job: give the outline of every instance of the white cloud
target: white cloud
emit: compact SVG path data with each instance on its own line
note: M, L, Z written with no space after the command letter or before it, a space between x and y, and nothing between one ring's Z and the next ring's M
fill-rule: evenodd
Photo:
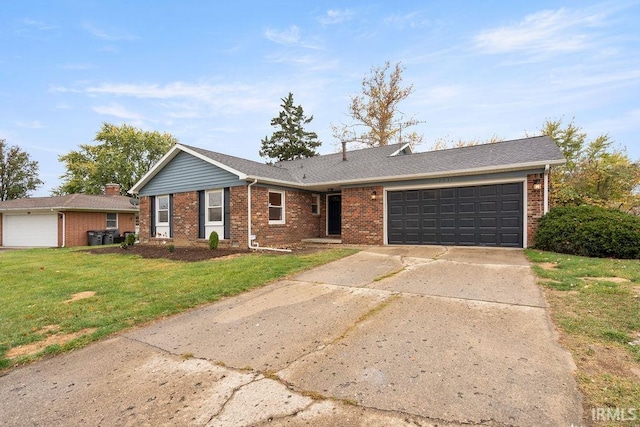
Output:
M98 27L90 23L84 23L82 26L83 29L88 32L94 37L103 40L112 41L133 40L137 38L137 37L127 32L120 30L111 28L113 29L106 30Z
M291 25L288 29L284 30L278 30L271 28L267 28L264 34L267 39L271 41L279 44L288 45L292 45L299 44L300 40L300 29L295 25Z
M386 25L391 25L399 29L423 27L429 25L430 22L427 18L423 17L423 12L417 11L404 14L395 14L385 17L384 21Z
M545 10L528 15L518 23L482 31L474 37L475 46L483 53L498 54L517 52L523 52L538 55L581 51L590 47L593 43L593 38L589 31L602 24L605 14L596 12L578 11L573 11L565 9Z
M116 117L123 119L137 121L141 121L145 119L143 115L129 110L125 107L121 105L116 103L111 103L113 104L102 106L95 106L91 109L99 114L108 115Z
M52 25L44 23L44 22L27 18L22 20L22 22L29 27L40 31L48 31L53 30L59 28L56 26Z
M25 122L16 122L16 125L19 127L33 129L39 129L43 128L42 124L37 120L33 120L35 121Z
M58 66L59 68L69 70L87 70L95 68L94 65L90 64L82 63L69 63L65 64L62 64Z
M326 14L319 17L318 20L322 25L333 25L348 21L352 19L354 15L354 11L347 9L329 9Z

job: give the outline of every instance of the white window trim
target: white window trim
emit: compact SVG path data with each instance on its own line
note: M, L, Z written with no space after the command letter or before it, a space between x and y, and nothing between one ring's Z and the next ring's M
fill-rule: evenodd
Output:
M105 221L106 229L118 229L118 213L109 212L105 214ZM108 216L111 214L115 215L115 227L109 227L108 225L109 221Z
M223 189L214 189L205 191L205 225L213 225L215 226L224 225L224 214L225 216L224 207L224 193ZM221 206L220 204L221 212L221 221L209 221L209 208L211 207L209 204L209 194L217 192L221 194Z
M281 220L273 220L269 219L268 223L271 225L281 225L286 223L285 212L286 212L285 207L286 202L285 191L268 189L268 194L271 193L279 193L281 196L281 204L280 209L281 207L282 216ZM268 205L267 214L269 218L269 210L272 206L269 202L269 195L268 198Z
M170 209L170 196L168 195L158 195L160 196L156 196L156 203L155 210L156 210L155 214L156 226L168 226L170 223L170 218L171 214ZM166 197L167 199L167 211L168 213L166 222L161 222L159 218L160 206L159 199Z
M317 207L317 212L314 212L312 209L312 215L320 215L321 211L321 204L320 206L321 200L321 196L318 194L312 194L312 208L314 203Z

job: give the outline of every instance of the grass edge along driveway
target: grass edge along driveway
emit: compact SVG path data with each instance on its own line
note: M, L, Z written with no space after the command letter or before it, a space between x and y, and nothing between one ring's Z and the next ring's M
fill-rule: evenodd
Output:
M205 261L188 263L161 259L147 259L125 254L94 255L77 248L70 249L32 249L0 253L0 370L46 356L79 348L118 331L181 312L199 305L216 301L223 297L234 295L301 271L353 254L357 250L342 248L323 250L314 253L294 254L253 253Z
M640 262L636 260L605 259L584 257L532 250L526 250L545 295L553 322L559 332L561 344L571 352L577 368L575 375L584 399L583 403L586 425L620 425L629 422L633 425L640 423Z

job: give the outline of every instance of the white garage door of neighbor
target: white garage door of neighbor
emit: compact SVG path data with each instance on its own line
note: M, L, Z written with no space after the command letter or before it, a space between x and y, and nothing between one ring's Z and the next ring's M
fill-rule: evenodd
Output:
M29 215L25 214L3 214L3 245L7 247L54 247L58 246L58 218L57 214L37 214L33 213Z

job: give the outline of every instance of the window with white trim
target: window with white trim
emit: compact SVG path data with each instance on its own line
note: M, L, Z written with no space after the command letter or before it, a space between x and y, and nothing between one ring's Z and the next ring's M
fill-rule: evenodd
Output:
M319 215L320 213L320 195L316 194L312 194L312 201L311 210L313 215Z
M285 224L285 191L269 190L268 195L269 224Z
M156 224L159 225L159 224L168 225L169 223L169 195L165 195L161 196L156 196Z
M117 217L118 217L117 213L106 213L106 228L109 229L116 229L118 228L118 224Z
M206 192L206 222L209 224L222 224L224 215L223 212L223 192L220 188L220 190L212 190Z

